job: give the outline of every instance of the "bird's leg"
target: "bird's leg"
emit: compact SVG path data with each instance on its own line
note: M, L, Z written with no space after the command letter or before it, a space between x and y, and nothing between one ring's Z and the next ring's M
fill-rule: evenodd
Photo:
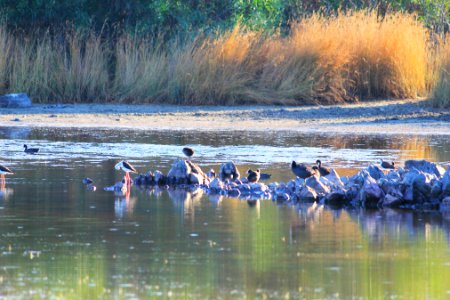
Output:
M126 182L127 186L130 186L131 185L131 181L129 173L130 172L126 172Z
M3 174L1 174L0 179L0 183L3 188L5 185L5 175Z

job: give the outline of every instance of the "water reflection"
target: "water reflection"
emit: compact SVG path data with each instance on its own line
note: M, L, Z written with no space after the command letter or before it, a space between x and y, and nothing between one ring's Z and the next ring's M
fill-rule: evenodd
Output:
M132 154L132 162L139 170L156 169L166 172L173 158L181 155L180 145L194 144L199 156L195 159L203 168L217 167L220 161L235 158L241 171L262 164L274 181L286 181L292 178L288 165L291 160L314 161L318 158L338 168L341 174L351 174L375 158L381 157L397 161L425 156L438 161L449 161L450 141L441 137L313 136L290 133L277 134L233 133L162 133L123 131L63 131L32 129L29 134L14 142L0 129L1 159L14 167L15 175L8 178L8 185L0 193L0 259L0 294L12 298L64 298L85 299L110 298L124 299L160 297L165 298L270 298L367 299L390 298L444 299L450 289L447 276L450 266L450 219L440 213L399 211L335 210L316 204L285 206L268 200L258 201L227 198L220 195L206 195L200 190L131 187L126 193L107 192L102 189L121 179L119 174L113 171L117 156ZM43 155L24 157L21 139L31 140L33 145L42 144ZM98 190L88 191L81 181L87 177L93 178ZM265 152L261 155L252 155L253 152Z

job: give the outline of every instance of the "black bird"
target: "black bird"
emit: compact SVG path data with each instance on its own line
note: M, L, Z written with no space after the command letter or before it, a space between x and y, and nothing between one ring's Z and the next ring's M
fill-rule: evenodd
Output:
M294 161L292 161L291 165L291 169L294 174L299 177L303 179L305 179L314 175L318 172L318 168L315 166L311 168L311 167L301 163L299 164L298 164Z
M29 147L25 144L23 146L24 148L24 152L30 154L36 154L39 150L39 148L27 148Z
M265 173L261 173L260 176L260 180L266 180L271 178L271 174Z
M330 174L330 169L326 167L323 167L322 164L321 160L317 160L316 163L321 176L325 176Z
M386 169L395 169L394 164L396 163L392 162L393 163L386 162L381 159L380 158L380 163L381 167L385 168Z
M258 169L255 171L254 171L250 169L247 172L248 175L247 178L249 182L254 183L258 182L260 178L260 170Z
M183 153L188 157L189 157L189 158L193 156L195 152L194 151L192 148L188 147L184 147L182 150Z
M88 185L94 184L92 183L95 182L91 179L89 178L85 178L82 180L83 184Z

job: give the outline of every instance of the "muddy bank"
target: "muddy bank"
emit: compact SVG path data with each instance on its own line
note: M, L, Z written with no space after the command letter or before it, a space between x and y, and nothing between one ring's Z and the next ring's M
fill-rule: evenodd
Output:
M84 127L138 129L167 130L247 130L251 131L282 130L289 130L303 132L385 134L407 134L411 133L429 135L435 134L450 135L450 110L432 108L425 105L425 101L419 100L396 100L394 101L378 101L349 105L293 107L271 106L200 106L145 105L78 104L74 105L35 105L31 108L19 109L2 109L0 113L0 126L61 127Z

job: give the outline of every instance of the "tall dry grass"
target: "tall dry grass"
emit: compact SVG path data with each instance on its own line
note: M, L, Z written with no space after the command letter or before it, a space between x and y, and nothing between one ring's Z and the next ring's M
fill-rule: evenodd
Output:
M342 13L332 17L324 17L317 14L291 25L291 34L286 37L275 34L267 35L261 32L250 31L238 25L232 30L209 36L201 36L189 41L164 43L159 40L149 40L123 36L111 48L111 41L103 42L94 35L67 34L62 42L47 37L31 39L19 38L7 33L4 27L0 27L0 89L13 92L20 91L27 92L35 101L50 102L113 102L195 104L278 103L298 104L321 103L329 104L371 98L405 98L425 95L435 78L429 59L431 52L428 41L428 32L412 15L397 13L388 15L382 20L378 20L376 12L368 11Z
M433 63L434 70L433 74L434 76L432 81L435 85L432 87L431 100L431 104L436 107L446 108L446 107L450 108L450 38L447 38L447 40L441 40L433 53L434 55Z

